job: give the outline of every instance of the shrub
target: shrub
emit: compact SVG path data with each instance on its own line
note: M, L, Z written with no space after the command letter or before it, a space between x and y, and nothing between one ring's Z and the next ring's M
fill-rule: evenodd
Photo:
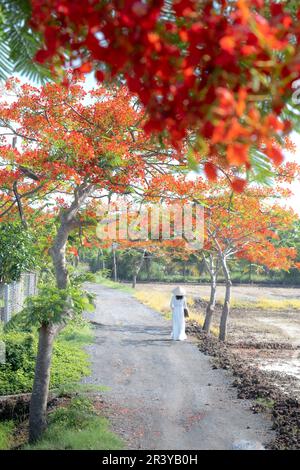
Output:
M25 449L36 450L114 450L123 448L123 444L121 440L109 430L109 422L104 418L98 416L95 412L91 401L86 398L79 397L72 399L68 407L57 409L49 415L49 425L41 440L31 446L26 446Z
M13 421L3 421L5 422L0 422L0 450L7 450L11 447L10 446L12 440L12 436L14 429L14 425Z
M37 330L33 329L29 332L16 331L17 325L6 333L2 333L2 340L4 340L6 345L6 364L0 364L0 395L23 393L31 391L34 377L35 360L37 349L38 337ZM54 344L50 384L50 388L56 388L64 384L77 381L89 373L89 362L87 352L82 349L83 345L91 342L93 337L91 328L86 321L77 322L73 321L61 332Z

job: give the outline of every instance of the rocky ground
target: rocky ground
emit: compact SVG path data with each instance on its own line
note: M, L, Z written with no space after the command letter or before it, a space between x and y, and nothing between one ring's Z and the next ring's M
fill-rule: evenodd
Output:
M237 308L233 307L231 312L229 321L227 345L233 353L236 353L246 364L257 366L261 371L269 372L268 376L273 377L273 381L282 391L286 391L300 398L300 311L295 310L283 311L278 311L262 310L250 307L244 308ZM206 302L196 298L193 310L196 312L205 312ZM213 324L216 328L218 326L221 312L221 305L217 303Z

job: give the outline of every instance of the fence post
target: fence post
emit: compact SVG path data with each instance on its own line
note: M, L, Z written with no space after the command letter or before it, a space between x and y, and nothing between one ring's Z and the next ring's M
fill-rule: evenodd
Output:
M4 321L4 286L1 282L0 285L0 321Z
M10 319L10 285L8 284L4 284L4 308L3 315L4 323L7 323Z

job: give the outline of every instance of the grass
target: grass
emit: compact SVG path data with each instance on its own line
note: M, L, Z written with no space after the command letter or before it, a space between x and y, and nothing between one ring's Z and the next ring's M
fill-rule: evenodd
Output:
M127 285L122 283L113 281L110 279L104 277L100 274L95 274L95 282L99 284L103 285L107 287L120 290L126 292L130 293L134 292L134 289L133 289Z
M15 427L13 421L3 421L5 422L0 422L0 450L7 450L9 449L12 442L12 437Z
M286 311L287 310L300 310L300 299L270 299L264 298L256 301L244 301L240 300L232 299L231 305L233 308L250 309L264 310L265 311L269 310L273 311L280 310Z
M257 403L261 406L266 409L272 410L274 406L275 402L273 399L268 398L258 397L256 400Z
M96 413L91 400L82 397L73 398L68 406L59 408L49 415L49 425L42 438L36 443L32 445L26 445L23 450L120 450L124 448L122 440L110 430L108 420Z
M78 322L72 321L61 332L55 341L52 360L50 388L52 389L78 381L90 373L90 366L89 355L82 347L92 342L94 334L92 329L88 322L82 321ZM36 330L29 332L23 331L19 325L15 325L14 330L2 335L2 339L6 344L7 359L5 364L0 364L0 395L23 393L31 391L33 381L38 337Z
M146 305L162 314L164 318L170 320L172 317L170 306L170 294L165 292L156 291L150 290L139 290L134 292L134 296L141 302ZM189 310L189 319L198 323L202 328L204 321L205 317L204 313L195 310L195 303L193 298L188 297L187 302ZM218 328L212 325L211 332L213 335L218 336L219 332Z
M90 384L88 383L84 384L76 382L72 383L68 383L60 385L58 388L54 389L51 390L56 393L58 397L63 397L81 394L92 394L98 392L106 392L111 390L110 387L102 385Z
M170 296L168 293L156 291L152 291L150 290L139 290L134 292L134 297L144 304L157 311L161 313L165 318L169 320L171 319L170 300Z
M68 449L89 450L98 450L123 449L123 443L109 428L109 423L107 419L97 414L90 399L77 395L108 391L107 387L90 384L81 384L76 382L90 372L90 363L88 355L82 347L91 342L94 336L91 326L85 321L72 321L62 331L55 342L51 373L51 389L70 402L68 406L58 408L49 413L49 425L41 440L34 445L26 445L23 449L58 450ZM37 337L35 332L28 333L14 330L11 347L21 347L17 341L21 342L22 348L17 354L11 356L12 363L3 365L1 379L7 379L18 376L18 380L6 386L11 387L17 392L19 388L31 389L34 365L33 354L35 354ZM5 421L0 423L0 450L7 450L16 444L14 434L16 424L12 421ZM30 335L30 353L27 348L28 334ZM0 386L5 388L5 382ZM22 336L25 335L25 344ZM17 370L12 370L15 365ZM75 394L75 398L69 399Z

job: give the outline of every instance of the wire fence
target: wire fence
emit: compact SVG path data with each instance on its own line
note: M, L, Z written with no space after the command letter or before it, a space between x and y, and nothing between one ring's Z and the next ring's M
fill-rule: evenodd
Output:
M37 273L23 273L19 281L15 281L9 284L0 284L0 313L1 321L6 323L10 320L12 316L20 311L23 307L24 301L28 296L35 295L37 292Z

